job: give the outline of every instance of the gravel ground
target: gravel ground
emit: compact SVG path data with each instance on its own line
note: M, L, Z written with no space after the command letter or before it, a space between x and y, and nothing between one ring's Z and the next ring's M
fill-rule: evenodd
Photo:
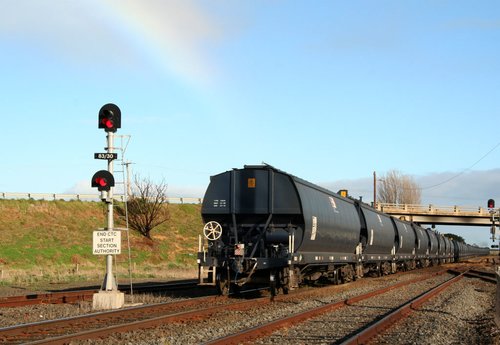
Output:
M311 291L309 297L294 298L286 301L276 301L269 305L261 306L245 311L229 311L218 314L216 318L200 321L195 325L188 323L172 324L158 327L153 330L143 331L137 331L115 335L103 341L82 341L74 344L104 344L109 343L150 345L151 344L198 344L225 336L233 333L275 320L328 303L343 300L396 282L414 279L420 273L410 273L405 275L396 275L378 279L363 280L348 284ZM282 338L271 343L285 343Z
M500 344L499 331L493 320L494 313L496 285L472 278L465 278L453 285L424 305L421 309L414 312L407 318L398 323L382 336L375 339L374 344L427 344L431 345L448 344Z
M92 313L92 301L86 301L84 302L79 302L76 304L48 304L36 305L13 308L0 308L0 327L7 327L25 323L29 323L75 316ZM146 304L170 302L178 300L180 299L166 296L159 296L147 294L135 294L133 301L134 304ZM130 296L126 295L125 297L126 303L133 304Z
M260 344L330 344L340 342L346 337L357 332L362 327L376 319L383 317L384 314L401 305L431 288L449 279L454 276L446 274L390 291L370 299L364 300L312 319L299 325L281 330L268 337L256 342Z
M472 278L464 278L459 284L447 289L444 295L438 297L408 319L404 320L385 336L377 340L377 344L498 344L498 332L492 320L495 291L495 285ZM280 318L324 304L348 298L394 283L413 279L422 272L416 271L405 274L395 275L375 279L369 278L352 283L320 289L313 289L308 292L309 297L275 302L269 305L246 311L238 311L224 312L209 320L199 321L194 327L192 323L182 323L158 327L154 329L117 334L104 340L92 340L75 342L71 344L197 344ZM0 309L0 326L4 326L82 314L90 311L90 301L75 305L43 305L18 308L8 308ZM387 306L398 303L389 297L384 303L382 299L372 302L359 302L356 306L350 307L352 312L351 316L344 315L344 319L319 319L312 323L315 328L308 333L309 338L300 339L296 336L292 344L331 344L338 338L342 325L355 322L356 310L362 305L367 309L380 313L386 311ZM260 341L261 343L284 344L289 343L286 337L281 339L278 332L271 337ZM169 301L166 297L145 297L145 302ZM323 329L336 335L322 340L318 329ZM289 336L293 330L286 330L282 333ZM412 285L408 290L417 289Z

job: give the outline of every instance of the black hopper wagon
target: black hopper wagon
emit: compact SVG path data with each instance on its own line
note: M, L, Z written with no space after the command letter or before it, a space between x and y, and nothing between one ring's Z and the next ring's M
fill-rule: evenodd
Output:
M486 253L486 249L456 243L431 230L384 214L361 202L340 195L267 165L260 165L231 170L211 177L202 205L202 217L205 224L199 243L198 262L200 284L215 285L221 294L237 292L244 286L270 287L273 296L280 289L285 293L301 285L325 281L336 283L347 282L366 275L383 275L440 263L455 261L466 255L481 255Z

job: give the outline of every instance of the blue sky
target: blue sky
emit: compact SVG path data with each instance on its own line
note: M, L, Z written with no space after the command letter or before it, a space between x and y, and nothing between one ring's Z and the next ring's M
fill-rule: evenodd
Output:
M93 160L93 153L104 150L105 133L97 128L97 112L104 103L115 102L122 109L122 127L117 134L132 135L126 158L134 163L132 172L167 182L172 196L202 196L211 175L247 164L267 163L310 181L329 187L349 186L353 195L372 201L370 181L374 170L381 175L394 168L415 177L418 182L431 186L461 175L438 187L423 190L424 202L439 204L482 205L490 196L500 198L498 187L500 147L490 152L500 142L498 121L500 110L500 3L496 1L200 1L108 0L70 1L0 0L0 73L0 115L3 120L0 192L91 192L90 179L95 171L105 168L105 162ZM487 230L481 228L477 243L488 238Z

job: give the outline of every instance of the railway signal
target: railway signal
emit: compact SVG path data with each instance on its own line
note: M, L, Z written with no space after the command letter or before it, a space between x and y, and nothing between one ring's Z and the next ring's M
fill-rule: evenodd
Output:
M93 187L97 187L99 191L109 191L112 186L113 188L115 184L114 177L109 171L105 170L100 170L94 174L92 178L91 185Z
M102 128L106 133L107 143L106 152L93 154L95 159L107 160L108 169L97 171L92 178L91 185L97 188L101 193L101 200L107 204L107 227L98 231L94 231L94 239L93 243L98 250L94 250L94 254L102 254L106 255L106 272L101 289L93 298L93 309L112 309L121 308L124 304L124 294L118 291L118 287L112 270L113 264L113 254L119 254L119 251L114 251L102 252L105 248L104 244L109 244L116 240L116 245L120 241L117 233L114 229L113 212L113 188L115 185L115 180L113 174L113 162L117 157L117 153L114 152L114 134L121 125L121 112L118 106L109 102L100 108L98 115L98 128Z
M495 201L494 199L490 199L487 201L487 205L488 209L494 209L495 207Z
M118 106L112 103L108 103L102 107L99 112L98 119L98 128L103 128L107 132L116 132L118 128L121 128L121 112Z

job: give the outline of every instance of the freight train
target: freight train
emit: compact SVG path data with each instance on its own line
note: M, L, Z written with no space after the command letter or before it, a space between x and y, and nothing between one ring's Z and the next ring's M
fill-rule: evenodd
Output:
M273 296L280 290L284 293L301 285L324 281L343 283L368 275L381 275L455 261L472 256L489 254L488 248L480 248L451 240L430 229L384 214L361 202L338 194L267 165L257 165L236 169L212 176L203 201L201 213L205 225L199 242L198 263L200 284L215 285L221 294L236 292L243 286L269 286Z

